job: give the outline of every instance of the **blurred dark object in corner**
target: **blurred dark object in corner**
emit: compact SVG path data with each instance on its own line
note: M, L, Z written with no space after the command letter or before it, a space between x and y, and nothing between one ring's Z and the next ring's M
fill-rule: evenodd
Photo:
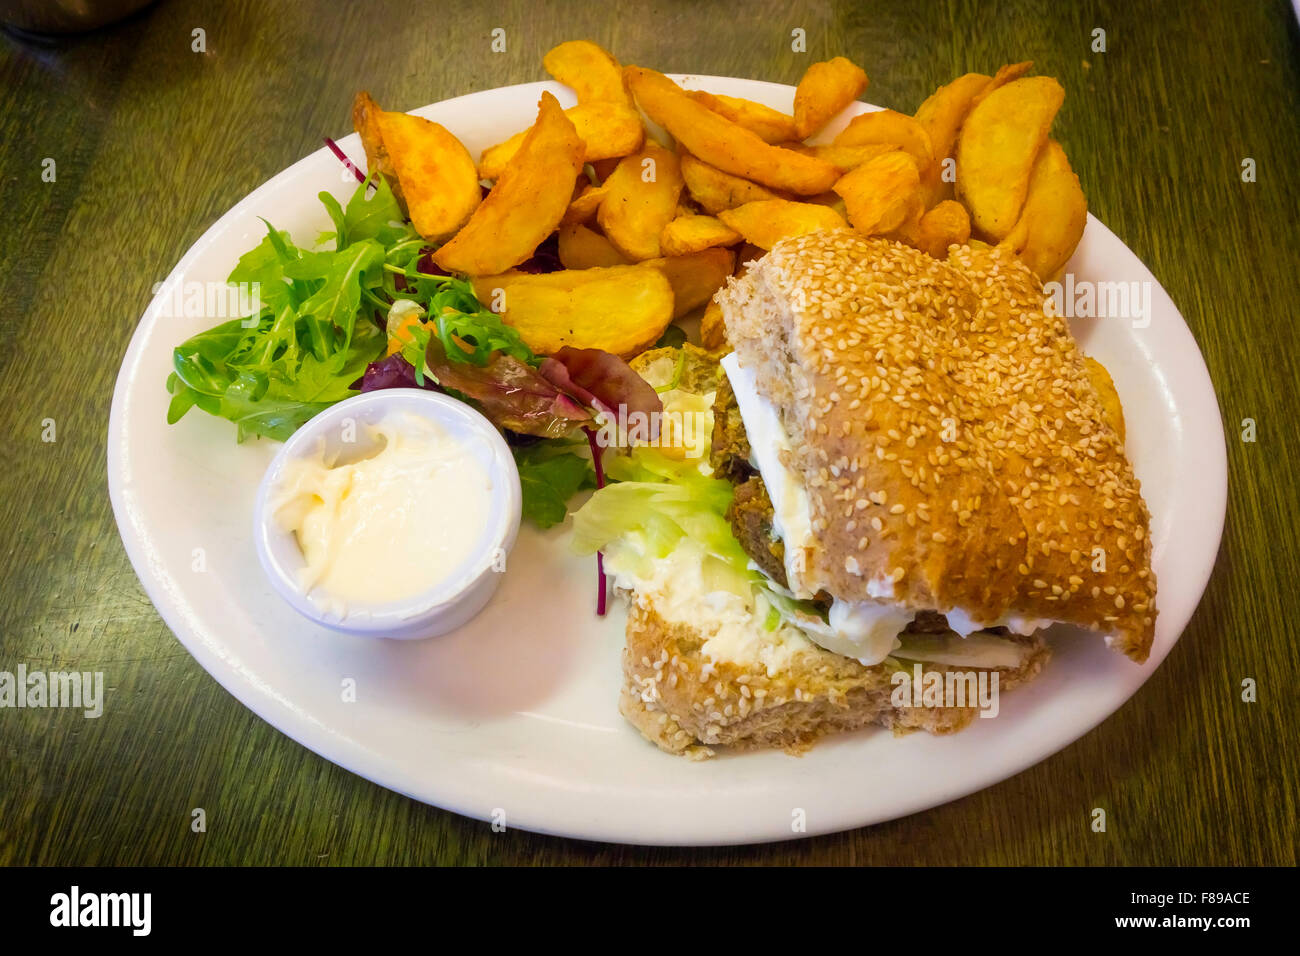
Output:
M123 18L148 5L154 0L0 0L0 24L25 32L36 34L66 34L88 31Z

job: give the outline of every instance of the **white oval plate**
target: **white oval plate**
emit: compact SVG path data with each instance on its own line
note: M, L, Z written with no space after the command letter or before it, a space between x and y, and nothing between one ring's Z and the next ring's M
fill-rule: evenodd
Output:
M163 619L206 671L263 719L322 756L385 787L474 818L503 817L507 826L597 840L652 844L724 844L792 838L794 810L803 810L809 835L885 821L949 801L1003 780L1070 744L1115 711L1144 683L1168 654L1198 603L1216 558L1226 503L1226 457L1217 401L1198 347L1174 305L1140 261L1100 222L1091 218L1070 269L1080 280L1151 283L1151 320L1145 329L1119 318L1074 321L1081 344L1108 367L1123 398L1129 450L1151 511L1160 616L1151 659L1141 667L1106 649L1101 640L1061 627L1052 635L1056 657L1037 681L1002 698L1001 714L948 738L866 731L828 739L800 759L773 751L692 762L663 754L641 738L617 713L624 611L595 618L595 562L567 554L567 529L522 530L502 587L485 612L460 631L424 642L378 642L341 636L306 623L276 595L259 567L250 533L254 493L276 445L265 440L236 445L233 425L195 410L174 427L165 423L172 347L215 322L207 318L169 316L168 303L156 298L140 321L121 368L112 404L107 468L114 512L130 560ZM172 279L220 282L264 233L262 216L306 245L330 225L316 194L324 189L345 200L356 184L324 147L276 176L232 208L183 256ZM472 94L416 110L459 135L473 154L530 124L543 89L572 104L569 90L547 81ZM700 76L678 78L686 85L791 109L793 88L764 82ZM356 163L364 159L356 134L339 141ZM827 134L870 107L856 103ZM355 702L344 702L341 687L355 680Z

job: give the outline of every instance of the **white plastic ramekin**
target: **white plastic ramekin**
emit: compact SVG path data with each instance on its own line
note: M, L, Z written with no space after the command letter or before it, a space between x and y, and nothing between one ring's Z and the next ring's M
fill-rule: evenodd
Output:
M490 422L467 404L434 392L409 388L378 390L344 400L309 420L285 443L271 463L259 487L254 510L253 532L258 559L278 594L302 615L327 628L352 635L396 639L419 639L442 634L463 625L483 609L498 586L520 524L522 499L518 470L506 442ZM327 458L340 452L345 429L356 441L346 446L342 461L361 459L370 449L367 425L375 425L388 416L406 412L433 420L470 450L486 469L493 487L489 516L468 558L434 588L400 602L369 604L351 601L341 613L330 608L338 602L304 592L299 579L305 560L293 534L279 527L269 506L287 461L316 454L323 440ZM430 539L437 538L438 528L428 528Z

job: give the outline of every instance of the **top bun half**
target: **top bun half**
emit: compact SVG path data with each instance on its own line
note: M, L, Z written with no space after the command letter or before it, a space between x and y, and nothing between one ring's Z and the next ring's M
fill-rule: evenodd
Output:
M1041 287L1030 270L1005 251L955 247L944 261L894 241L832 230L783 240L717 296L739 364L754 370L758 392L775 406L792 444L787 464L801 478L810 498L813 534L802 556L806 585L847 601L880 599L882 582L892 584L894 602L919 610L960 611L989 626L1012 616L1064 621L1103 633L1112 645L1139 663L1150 653L1156 614L1148 512L1120 438L1107 421L1081 354L1063 318L1045 315Z

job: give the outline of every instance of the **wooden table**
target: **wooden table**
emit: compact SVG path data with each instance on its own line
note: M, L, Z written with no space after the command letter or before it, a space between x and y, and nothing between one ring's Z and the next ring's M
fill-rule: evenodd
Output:
M93 722L56 709L0 711L0 863L142 864L793 863L1213 864L1296 863L1298 539L1300 535L1297 329L1300 191L1300 51L1288 2L944 3L538 3L341 4L166 0L121 24L83 36L44 43L0 34L0 211L0 387L5 457L0 498L0 668L105 670L110 688L106 713ZM1011 780L946 806L873 828L791 844L708 851L601 846L490 828L389 792L330 764L263 723L199 668L159 619L128 564L107 502L104 446L109 402L120 359L153 285L220 214L270 176L349 128L349 100L359 86L399 109L543 76L540 57L559 40L590 36L627 61L662 69L796 82L809 61L847 53L871 74L870 101L910 111L937 85L960 73L1031 57L1069 91L1057 127L1096 213L1148 264L1182 310L1208 361L1228 435L1231 500L1219 564L1198 612L1171 657L1122 711L1063 752ZM1090 831L1092 807L1108 810L1107 833ZM506 29L507 53L490 53L490 32ZM807 55L791 53L792 29L806 30ZM207 811L207 833L192 833L190 809ZM1241 702L1240 682L1257 680L1258 702ZM1255 159L1258 181L1242 183L1242 160ZM1240 441L1244 418L1256 421L1257 442ZM41 441L44 419L56 420L57 442ZM1093 53L1094 29L1105 29L1107 51ZM192 52L194 29L205 30L206 53ZM56 160L56 182L42 181L44 159Z

